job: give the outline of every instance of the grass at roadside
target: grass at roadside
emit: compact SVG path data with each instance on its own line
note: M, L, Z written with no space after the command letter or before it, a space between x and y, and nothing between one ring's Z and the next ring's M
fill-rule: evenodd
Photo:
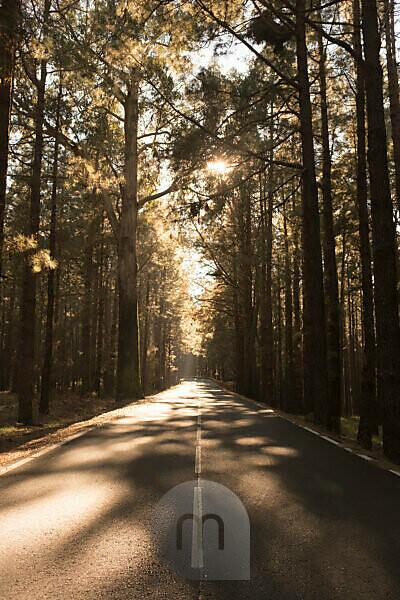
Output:
M354 416L350 417L341 417L341 433L342 437L349 439L353 441L357 441L357 437L359 420L359 416ZM382 435L380 430L379 435L373 435L373 446L377 449L381 448L382 444Z
M40 423L37 415L34 421L38 424L31 426L24 426L17 423L17 395L6 392L0 392L0 453L6 452L20 445L77 422L86 420L116 408L115 400L111 398L97 398L96 396L84 397L72 394L58 396L54 398L51 409L51 414L47 417L42 417Z

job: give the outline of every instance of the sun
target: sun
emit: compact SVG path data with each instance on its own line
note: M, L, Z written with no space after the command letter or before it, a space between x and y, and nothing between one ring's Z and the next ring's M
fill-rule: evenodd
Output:
M207 163L207 170L217 175L224 175L229 172L231 171L232 167L227 161L220 159L221 160L217 160L211 161Z

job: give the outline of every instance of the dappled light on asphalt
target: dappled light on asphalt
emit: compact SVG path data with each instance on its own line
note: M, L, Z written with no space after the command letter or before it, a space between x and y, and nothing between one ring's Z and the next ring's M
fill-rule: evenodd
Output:
M27 562L39 573L51 562L62 565L64 576L70 580L74 593L79 595L73 580L88 581L92 576L98 593L110 579L121 577L135 565L135 555L152 553L149 533L149 510L161 494L175 482L175 474L188 479L192 476L194 427L199 399L202 403L204 451L223 449L232 433L230 444L239 447L261 447L269 442L267 436L246 436L245 429L254 423L255 410L237 404L235 398L219 389L196 382L185 382L160 394L153 401L127 406L120 415L108 424L34 462L20 473L16 471L3 479L4 488L0 499L2 544L0 540L0 569L8 574L0 583L8 588L17 587L20 564ZM168 461L168 467L154 479L150 465L153 459L157 462ZM254 457L248 456L248 465L266 467L270 459L259 454L255 462ZM220 419L221 411L229 411L236 421ZM10 538L14 541L11 549L4 546L4 540ZM50 574L48 585L50 591L56 583ZM143 498L147 498L147 506L143 507Z
M278 417L267 407L259 407L204 381L186 381L149 401L127 406L118 417L99 428L0 478L0 568L3 575L0 582L0 597L15 600L24 597L25 581L20 578L21 568L29 581L30 597L34 599L56 598L61 578L66 599L111 598L134 598L152 594L162 585L169 598L199 599L195 584L179 580L160 560L151 534L152 510L163 495L179 483L192 480L194 476L196 425L201 401L202 445L202 467L204 477L228 487L243 500L250 516L254 559L252 581L267 581L272 591L278 585L291 597L293 589L283 574L280 552L283 547L297 580L304 578L304 563L322 591L338 580L328 567L337 547L338 531L345 535L353 556L351 569L357 573L354 556L360 555L360 574L366 561L376 577L392 568L390 578L395 576L393 561L386 556L384 567L377 558L386 552L386 539L372 522L365 505L358 505L355 517L353 485L362 485L362 475L370 466ZM209 585L210 598L234 597L239 591L245 599L249 584L238 582L236 588ZM390 497L380 496L374 500L374 509L383 514L389 511ZM370 527L376 527L376 535L371 542ZM336 473L329 466L333 458L336 462ZM361 463L355 470L351 460ZM342 560L342 576L346 575Z

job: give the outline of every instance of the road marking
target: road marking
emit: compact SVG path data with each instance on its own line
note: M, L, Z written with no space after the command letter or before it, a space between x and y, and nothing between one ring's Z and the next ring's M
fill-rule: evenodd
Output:
M309 432L319 437L324 437L321 433L315 430L303 425L298 424L293 421L292 421L289 419L284 419L292 423ZM324 439L328 439L327 437Z
M320 434L320 437L325 440L335 445L339 446L341 444L335 440L334 439L324 435Z
M203 554L202 523L203 512L202 507L202 490L200 484L194 487L193 503L192 536L192 541L191 564L192 568L203 568L204 564Z
M195 464L195 474L200 475L201 473L201 446L197 445L196 447Z
M330 442L340 448L356 456L373 463L380 468L397 476L400 477L400 472L396 470L382 467L375 458L366 455L360 454L355 450L351 448L343 446L341 443L310 428L304 425L302 425L279 413L277 416L288 422ZM256 405L264 409L265 405L259 402L226 389L218 384L221 390L225 391L228 394L234 399L236 397ZM257 411L257 414L261 414L265 411Z
M360 456L358 457L365 459L363 460L372 461L375 460L371 457L367 455L361 454L359 454L357 452L357 456Z
M203 514L202 499L201 476L201 472L202 468L201 463L201 398L198 402L196 438L195 451L195 473L197 476L197 484L194 488L193 495L193 508L192 531L192 540L191 563L192 568L202 569L204 567L203 544Z
M311 433L316 434L316 432L312 429L308 427L304 426L302 426L302 428Z

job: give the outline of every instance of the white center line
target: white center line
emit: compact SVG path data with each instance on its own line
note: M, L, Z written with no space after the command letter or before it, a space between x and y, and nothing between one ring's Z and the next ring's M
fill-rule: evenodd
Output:
M195 464L195 474L200 475L201 473L201 446L197 445L196 447Z
M193 495L193 508L192 531L192 540L191 563L192 568L202 569L204 565L203 550L203 541L202 537L203 533L203 516L202 499L201 476L201 400L200 398L198 403L197 420L196 441L195 450L195 473L197 476L197 484L194 488Z
M192 521L193 525L192 532L192 541L191 564L192 568L203 568L204 563L203 559L202 522L203 513L202 508L202 491L200 485L194 487L193 506L193 517Z

